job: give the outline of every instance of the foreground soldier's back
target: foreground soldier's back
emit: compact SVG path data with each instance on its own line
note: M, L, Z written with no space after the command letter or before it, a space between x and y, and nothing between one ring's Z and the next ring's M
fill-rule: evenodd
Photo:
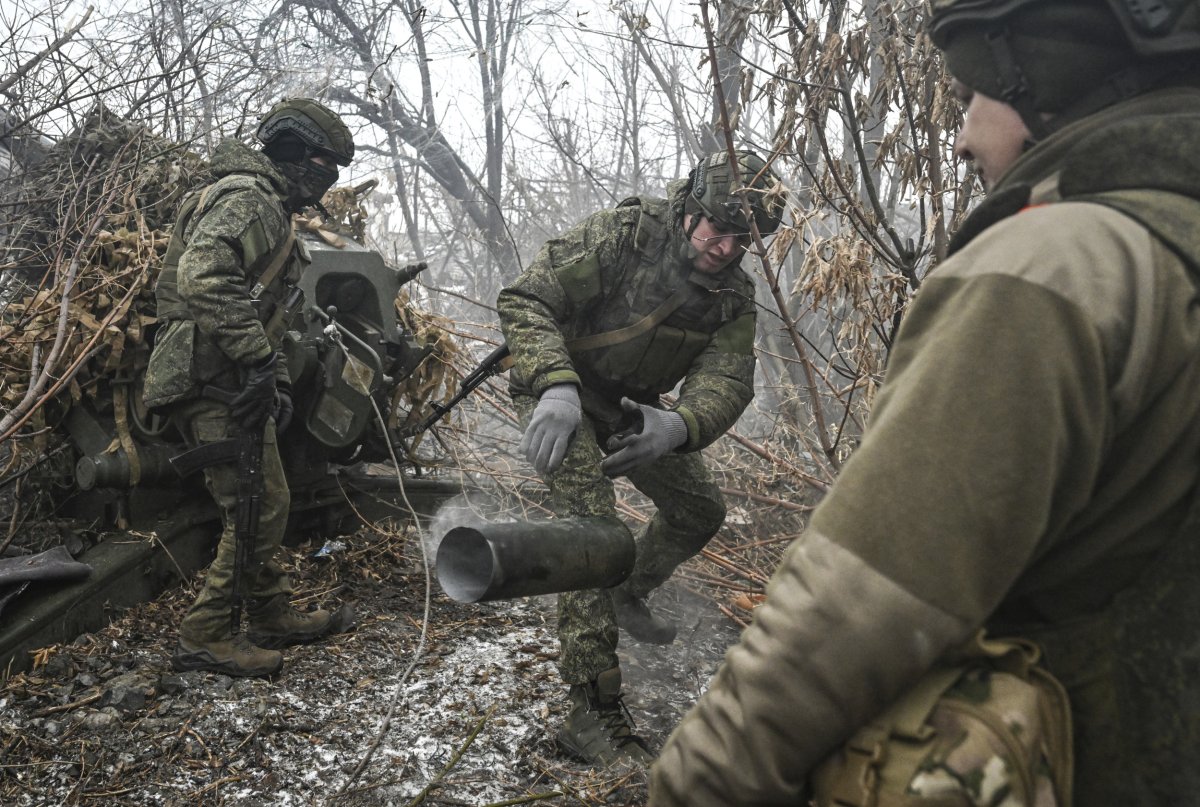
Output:
M653 806L796 804L815 764L917 681L939 656L985 624L992 634L1035 638L1045 650L1046 666L1067 686L1075 725L1076 804L1199 804L1200 719L1194 657L1170 655L1193 649L1199 611L1190 607L1156 613L1144 606L1195 590L1189 566L1177 562L1181 526L1200 473L1200 209L1200 78L1195 31L1184 31L1182 55L1144 55L1169 48L1170 26L1155 36L1101 2L936 2L931 27L969 111L958 149L980 167L990 195L957 235L951 259L930 276L901 329L865 440L772 580L767 600L707 692L670 739L653 771ZM1180 20L1194 26L1199 10L1189 1Z

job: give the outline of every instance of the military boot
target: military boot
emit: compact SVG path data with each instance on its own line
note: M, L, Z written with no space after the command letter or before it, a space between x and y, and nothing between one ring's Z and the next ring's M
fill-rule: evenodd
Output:
M663 645L671 644L675 639L677 630L674 623L654 613L648 606L644 597L638 597L628 592L622 586L612 589L611 594L619 626L631 636L641 642Z
M306 612L299 611L290 604L286 594L280 594L261 601L252 602L248 609L248 636L251 642L265 648L275 649L314 641L330 633L332 626L332 616L330 612L322 609Z
M614 667L599 674L596 680L570 688L571 709L556 739L562 749L589 764L607 766L620 763L648 767L654 759L643 740L632 732L620 691L621 675L619 667Z
M213 641L193 640L180 636L174 653L171 658L172 667L178 671L202 670L237 677L263 677L275 675L282 668L283 660L282 654L275 650L264 649L251 643L243 633L235 636Z

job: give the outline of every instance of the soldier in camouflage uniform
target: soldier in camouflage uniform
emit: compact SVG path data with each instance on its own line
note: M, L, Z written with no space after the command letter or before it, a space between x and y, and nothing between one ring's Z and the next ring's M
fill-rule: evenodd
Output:
M676 627L649 610L644 599L714 535L726 517L721 495L698 453L734 424L753 396L755 310L752 282L738 265L751 240L748 210L764 236L777 228L784 200L776 179L756 154L738 152L736 174L724 152L705 159L686 180L668 185L668 199L630 198L613 209L596 213L563 235L546 243L526 272L498 295L501 325L512 354L511 391L526 428L520 448L549 486L556 515L616 517L612 477L625 475L658 509L637 540L637 562L629 579L617 589L572 592L559 596L560 672L569 685L572 708L558 739L563 747L583 759L606 764L618 760L647 763L650 753L626 723L620 696L621 677L616 652L619 625L642 642L670 643ZM683 380L676 405L665 410L658 399ZM642 424L636 433L622 429L630 420Z
M1074 727L1074 803L1082 805L1192 805L1200 803L1200 540L1200 150L1200 3L1195 0L933 0L930 27L966 111L955 149L977 166L988 196L969 216L907 313L889 358L888 373L860 446L772 577L767 598L703 696L675 730L652 769L651 807L801 804L807 777L822 758L923 680L931 667L982 626L994 637L1024 637L1042 646L1044 667L1066 688ZM1022 804L1009 755L950 757L885 802L866 792L837 804ZM866 785L887 759L888 746L859 748ZM1069 782L1071 770L1052 770L1057 783Z
M218 180L185 200L176 223L156 291L159 326L144 385L146 406L164 408L191 446L220 441L247 429L263 431L263 486L258 537L242 582L247 598L248 630L234 635L231 627L237 470L232 464L206 468L206 483L221 512L224 528L203 588L182 623L172 663L178 670L209 670L237 676L272 675L282 667L282 655L274 648L314 640L331 629L331 613L321 610L303 613L289 605L290 581L274 557L285 530L290 500L275 436L287 428L292 410L288 371L279 343L287 324L271 320L299 278L305 262L304 251L293 235L290 214L318 201L354 156L350 131L336 114L313 100L295 99L280 102L263 118L257 132L261 152L229 139L218 145L210 165ZM205 388L238 392L230 404L214 399Z

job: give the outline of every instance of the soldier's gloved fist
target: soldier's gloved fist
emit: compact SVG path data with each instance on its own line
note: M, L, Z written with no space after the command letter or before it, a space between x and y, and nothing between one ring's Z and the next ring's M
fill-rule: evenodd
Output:
M290 385L277 382L277 386L273 416L276 422L276 432L281 433L287 430L294 413L294 405Z
M230 403L231 415L244 429L251 432L261 430L274 409L276 394L276 353L272 352L269 356L246 371L246 379L242 390Z
M541 476L555 470L561 465L573 436L581 421L581 409L578 391L574 384L555 384L547 389L541 395L521 442L519 449Z
M681 414L637 403L628 398L622 398L621 403L623 410L635 419L640 418L642 424L640 430L628 430L609 438L606 448L612 453L601 464L602 471L609 477L617 477L655 461L667 453L684 444L687 439L687 426Z

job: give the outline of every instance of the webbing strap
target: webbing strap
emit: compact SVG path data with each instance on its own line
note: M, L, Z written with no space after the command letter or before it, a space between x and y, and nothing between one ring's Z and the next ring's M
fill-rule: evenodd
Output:
M193 213L198 210L202 210L205 201L211 189L215 183L206 185L201 191L195 205L192 209Z
M250 294L252 298L257 298L275 279L291 254L292 247L295 241L295 232L294 225L289 223L287 235L282 245L273 257L269 264L250 287Z
M258 278L248 284L248 289L252 298L258 298L261 294L276 278L288 259L295 241L295 233L294 222L290 221L287 234L283 243L274 255L271 261ZM197 212L202 213L205 201L209 193L216 183L211 183L202 189L195 204L190 209L182 211L176 226L186 226L187 221Z
M689 291L686 286L681 286L655 310L640 320L628 326L611 331L567 340L566 345L569 351L580 351L612 346L632 340L650 331L682 306L689 298Z

